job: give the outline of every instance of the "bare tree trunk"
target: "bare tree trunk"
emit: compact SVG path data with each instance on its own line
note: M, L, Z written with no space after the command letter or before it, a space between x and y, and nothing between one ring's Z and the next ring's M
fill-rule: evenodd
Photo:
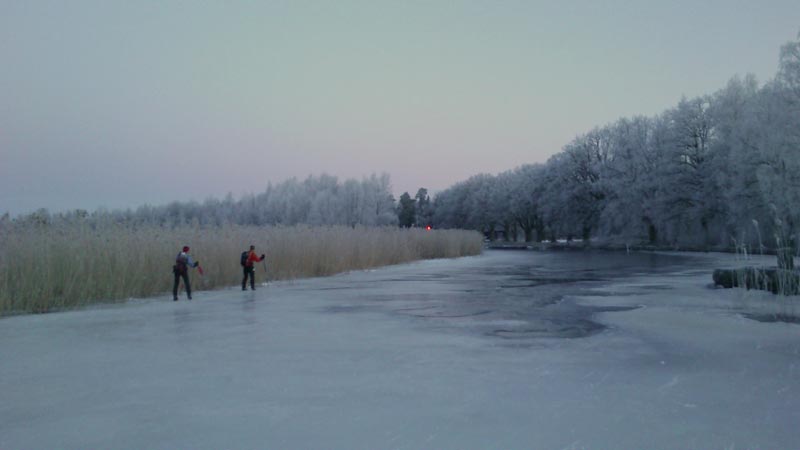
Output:
M525 226L527 227L523 227L524 234L525 238L525 242L531 242L533 238L532 235L532 231L533 231L531 227Z
M590 240L591 231L591 227L587 226L583 226L582 231L582 235L583 245L585 246L589 246Z
M542 242L545 238L545 228L544 224L540 221L537 221L535 228L536 232L536 238L537 242Z

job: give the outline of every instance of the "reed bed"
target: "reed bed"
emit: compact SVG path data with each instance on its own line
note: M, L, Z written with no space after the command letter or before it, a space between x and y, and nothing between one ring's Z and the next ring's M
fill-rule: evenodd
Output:
M218 227L189 226L174 228L110 224L102 226L75 223L64 225L46 225L0 229L0 315L59 310L101 302L109 302L160 295L171 291L173 282L172 267L176 255L183 245L189 245L194 258L199 261L206 274L202 277L194 270L190 271L193 290L198 291L236 285L241 282L242 272L239 262L240 253L255 244L258 255L265 252L268 271L258 268L257 280L278 280L330 275L351 270L358 270L425 259L458 257L480 253L482 246L481 234L472 231L350 227L253 227L229 225Z

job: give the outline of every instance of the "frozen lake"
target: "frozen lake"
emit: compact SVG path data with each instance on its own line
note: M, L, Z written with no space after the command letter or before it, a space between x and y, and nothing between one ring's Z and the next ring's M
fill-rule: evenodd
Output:
M771 294L710 288L712 269L738 264L731 255L686 255L572 252L489 251L478 257L422 262L324 278L269 284L252 293L234 289L196 293L194 301L171 302L171 295L79 311L0 319L0 448L722 448L797 448L800 444L800 324L757 322L742 315L785 307Z

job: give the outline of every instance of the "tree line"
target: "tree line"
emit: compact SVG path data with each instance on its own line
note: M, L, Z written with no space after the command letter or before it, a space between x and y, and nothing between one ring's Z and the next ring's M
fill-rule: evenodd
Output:
M268 184L263 192L256 194L247 194L236 200L230 193L223 199L209 198L202 202L191 201L183 202L175 201L165 205L156 206L146 205L133 209L109 211L101 208L95 211L77 210L53 214L44 209L12 219L6 214L0 218L0 224L47 224L58 222L118 223L129 225L146 224L172 227L189 224L220 226L225 224L248 225L276 225L291 226L299 224L316 225L379 226L396 225L398 221L389 174L384 174L342 181L334 176L324 174L317 176L310 176L303 180L292 178L277 184Z
M432 208L434 226L477 229L492 237L500 230L511 239L537 240L564 238L603 238L611 241L704 248L734 245L785 246L798 235L800 224L800 34L797 39L781 47L777 75L760 87L753 75L732 78L725 87L712 94L681 99L677 105L655 116L624 118L578 136L544 164L524 165L496 175L478 174L435 195Z
M165 205L156 206L146 205L133 209L111 211L101 208L91 212L81 209L52 213L45 208L12 219L8 213L0 216L0 225L14 225L19 226L76 223L86 223L93 225L114 223L129 225L154 225L171 227L193 224L204 226L220 226L225 224L265 226L269 225L292 226L300 224L315 226L398 226L406 228L429 225L432 217L431 201L426 188L420 188L413 199L406 191L397 202L392 193L390 176L386 173L362 178L340 181L337 177L326 174L309 176L303 180L292 178L276 184L269 183L263 192L256 194L246 194L236 201L230 193L222 200L211 197L202 202L190 201L186 202L174 201Z

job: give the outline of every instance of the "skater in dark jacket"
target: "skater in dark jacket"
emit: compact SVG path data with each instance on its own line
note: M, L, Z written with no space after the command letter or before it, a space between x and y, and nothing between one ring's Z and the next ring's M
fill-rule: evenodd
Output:
M184 246L182 250L176 257L175 265L173 267L174 278L173 295L173 300L178 301L178 289L180 280L182 277L184 284L188 299L192 300L191 292L191 288L188 276L188 268L190 267L194 268L198 267L199 262L193 260L189 254L190 249L188 246Z
M260 257L256 255L255 250L255 246L252 244L244 262L243 270L242 291L246 290L246 286L248 277L249 277L250 281L251 290L255 290L254 283L254 275L255 271L254 267L254 263L259 262L264 260L265 256L263 253Z

